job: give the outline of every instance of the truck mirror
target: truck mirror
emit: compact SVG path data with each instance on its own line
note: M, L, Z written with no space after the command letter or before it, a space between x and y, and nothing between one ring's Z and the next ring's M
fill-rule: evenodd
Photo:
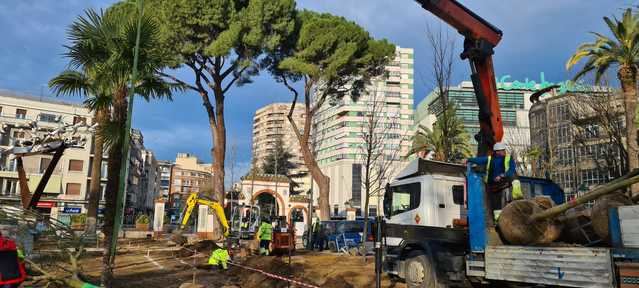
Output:
M391 214L391 212L392 194L389 183L387 183L385 187L385 191L383 201L383 208L384 214L386 218L390 218Z
M463 205L464 203L464 186L462 185L453 185L452 188L453 200L454 204L459 205Z

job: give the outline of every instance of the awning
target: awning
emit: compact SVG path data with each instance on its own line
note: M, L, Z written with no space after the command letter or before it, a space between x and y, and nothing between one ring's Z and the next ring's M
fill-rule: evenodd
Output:
M61 185L62 179L60 175L51 175L47 184L44 189L44 193L50 193L61 194ZM29 175L28 186L32 194L37 187L41 179L42 179L42 175L35 174L33 175Z

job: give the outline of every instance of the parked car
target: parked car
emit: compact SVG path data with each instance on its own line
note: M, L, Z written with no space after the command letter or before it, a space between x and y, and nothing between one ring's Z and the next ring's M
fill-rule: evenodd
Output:
M374 228L373 230L374 219L370 219L368 224L367 235L366 237L363 236L364 224L364 220L360 218L356 220L346 220L338 221L334 233L327 234L328 248L332 251L339 252L342 248L347 249L359 246L363 241L372 242L374 239Z

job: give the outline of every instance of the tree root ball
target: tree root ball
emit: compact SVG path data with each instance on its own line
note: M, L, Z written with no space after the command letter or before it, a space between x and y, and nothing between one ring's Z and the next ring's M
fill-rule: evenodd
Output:
M534 200L517 200L510 203L502 209L498 223L498 227L503 241L509 244L516 245L529 245L544 244L551 243L560 236L561 228L559 224L552 220L545 220L529 223L528 219L530 215L540 212L546 209L546 205L542 206ZM547 204L547 202L541 202Z
M609 231L609 216L608 218L609 208L618 207L628 205L632 205L632 201L628 197L621 193L615 193L610 195L603 197L596 201L592 209L591 220L592 218L592 227L595 233L604 241L609 242L610 238Z

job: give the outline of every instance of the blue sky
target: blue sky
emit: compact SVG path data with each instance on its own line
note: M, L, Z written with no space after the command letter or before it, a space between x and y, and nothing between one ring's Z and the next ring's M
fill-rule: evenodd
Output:
M461 0L462 3L501 29L505 35L494 56L495 69L498 76L507 74L518 80L528 79L538 81L540 72L545 72L546 81L557 82L567 79L571 76L564 68L565 61L580 42L593 40L588 31L607 31L601 17L621 13L621 9L639 4L638 0L540 0L534 1L512 0ZM0 34L3 40L0 44L0 88L38 95L50 95L45 83L65 68L67 61L60 56L64 51L66 27L85 9L92 8L96 9L105 8L115 1L107 0L0 0ZM360 24L375 37L388 39L399 46L415 48L415 101L416 105L431 90L430 51L425 36L426 25L440 25L438 20L411 0L298 0L298 7L341 15ZM154 150L159 159L174 159L176 152L193 152L205 161L210 161L211 138L206 115L198 97L191 93L174 96L174 102L135 102L133 125L143 131L146 146ZM246 170L250 162L251 123L254 111L269 103L292 100L289 92L264 73L251 84L231 89L226 102L228 146L237 146L235 179ZM456 63L453 84L466 79L469 72L467 63L455 58ZM461 37L451 30L452 37L458 38L456 55L461 49ZM188 80L189 74L177 73ZM67 101L79 100L65 97Z

